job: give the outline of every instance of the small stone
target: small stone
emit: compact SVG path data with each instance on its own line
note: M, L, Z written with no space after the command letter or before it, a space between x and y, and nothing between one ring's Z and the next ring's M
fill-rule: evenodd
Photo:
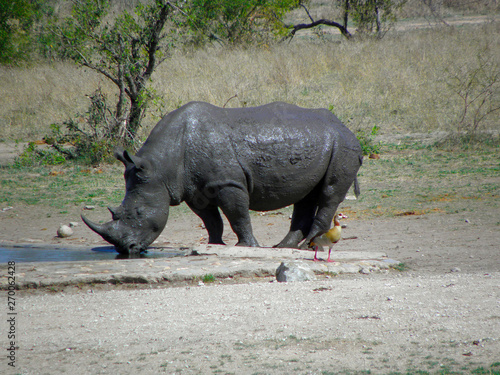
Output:
M78 226L78 222L70 222L69 225L69 227L73 228L74 227Z
M302 262L286 261L288 262L282 262L276 271L276 278L278 282L286 282L307 281L316 280L316 276L309 266Z
M461 272L461 269L457 267L454 267L449 271L454 272Z
M360 271L358 271L362 274L370 274L370 269L366 267L362 267Z
M90 205L86 205L85 207L84 205L84 210L94 210L95 208L95 206Z
M73 235L73 231L69 226L65 225L61 225L57 231L57 233L58 237L63 238L69 237L69 236Z

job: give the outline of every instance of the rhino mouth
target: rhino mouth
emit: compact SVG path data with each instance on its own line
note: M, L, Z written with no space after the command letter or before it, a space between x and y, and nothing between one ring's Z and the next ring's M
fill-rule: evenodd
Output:
M139 244L135 242L131 242L124 245L119 245L115 244L115 249L121 254L138 254L143 253L147 251L148 245L143 244Z

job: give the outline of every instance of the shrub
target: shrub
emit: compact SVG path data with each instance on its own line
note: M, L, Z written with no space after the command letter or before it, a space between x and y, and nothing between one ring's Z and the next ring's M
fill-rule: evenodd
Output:
M23 167L31 167L45 165L56 165L64 163L66 159L63 154L53 149L42 149L37 146L35 142L29 142L23 151L14 161L14 167L20 168Z
M460 103L460 109L454 122L455 126L455 131L462 137L473 139L477 137L477 133L490 118L494 119L500 109L500 64L492 54L488 53L488 49L479 52L475 59L459 64L452 66L446 70L448 86ZM455 133L453 137L458 137Z
M374 141L375 138L379 131L379 127L374 125L369 133L364 130L359 130L356 132L356 136L360 142L362 149L363 155L378 154L380 153L380 143Z

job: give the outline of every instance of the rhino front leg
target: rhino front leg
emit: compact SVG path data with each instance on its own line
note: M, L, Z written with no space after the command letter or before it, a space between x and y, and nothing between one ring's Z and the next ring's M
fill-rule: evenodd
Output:
M223 229L223 222L219 210L217 206L212 206L201 209L196 208L193 204L188 204L192 211L201 218L208 232L209 238L208 244L218 244L225 245L222 239Z
M259 245L253 234L249 212L249 197L247 192L237 187L224 187L219 191L218 200L218 204L227 218L230 224L232 229L238 237L238 242L235 246L241 246L258 247Z

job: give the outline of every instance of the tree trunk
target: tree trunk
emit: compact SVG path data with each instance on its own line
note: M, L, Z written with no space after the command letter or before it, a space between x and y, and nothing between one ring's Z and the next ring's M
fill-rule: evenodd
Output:
M131 98L130 110L127 122L127 134L125 134L124 141L127 145L132 145L135 143L137 132L141 126L141 122L143 114L145 110L144 106L140 105L136 96L135 98Z
M375 8L376 16L376 26L377 36L380 40L382 37L382 28L381 24L380 11L378 6L376 4Z
M343 27L344 25L345 30L347 30L347 26L348 22L349 14L350 3L348 2L351 0L343 0L345 1L344 6Z

